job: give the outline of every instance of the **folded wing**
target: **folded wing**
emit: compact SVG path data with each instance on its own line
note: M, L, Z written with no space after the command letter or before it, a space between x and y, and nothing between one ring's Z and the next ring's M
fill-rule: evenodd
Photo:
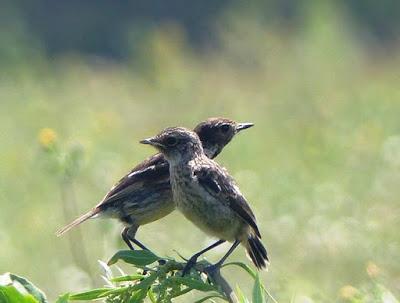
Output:
M203 186L208 193L216 197L218 201L222 201L228 205L236 214L252 228L257 236L261 238L259 230L257 226L255 216L246 200L241 193L236 185L234 180L221 168L212 166L214 167L203 167L196 171L195 172L195 176L197 177L199 184Z

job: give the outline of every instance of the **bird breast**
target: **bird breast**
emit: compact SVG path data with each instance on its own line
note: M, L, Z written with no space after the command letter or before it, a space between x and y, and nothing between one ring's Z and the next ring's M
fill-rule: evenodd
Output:
M174 201L178 210L189 220L206 233L217 238L229 241L234 241L245 227L243 223L229 206L208 193L197 181L196 177L193 176L193 167L175 167L171 169L170 174Z

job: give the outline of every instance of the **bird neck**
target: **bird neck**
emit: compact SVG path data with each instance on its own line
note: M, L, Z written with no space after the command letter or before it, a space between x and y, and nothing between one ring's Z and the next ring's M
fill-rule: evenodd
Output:
M201 158L206 157L205 153L201 145L197 145L193 144L194 145L188 145L186 149L181 151L182 152L172 155L170 155L167 159L170 164L170 166L180 166L185 165L191 161L196 159L200 159Z
M205 155L209 158L212 159L214 158L220 153L221 149L217 144L203 144L203 147Z

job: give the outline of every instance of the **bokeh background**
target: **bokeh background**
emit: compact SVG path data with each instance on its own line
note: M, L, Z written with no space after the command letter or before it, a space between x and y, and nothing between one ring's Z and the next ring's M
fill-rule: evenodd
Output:
M385 285L388 300L400 293L400 1L333 1L293 0L246 1L104 1L14 1L0 0L0 272L10 271L28 277L53 299L60 293L103 285L97 260L107 260L115 251L125 246L119 238L120 224L110 220L92 220L59 239L54 236L56 230L97 203L114 183L134 165L154 152L149 147L138 144L139 140L154 134L164 127L176 125L191 127L208 117L222 116L245 122L254 122L257 126L237 137L218 158L235 177L256 213L271 260L269 271L261 274L265 284L279 302L337 302L370 288L371 283ZM177 257L175 250L187 257L211 241L177 213L139 230L138 238L159 254ZM253 282L235 268L226 273L233 285L239 285L248 293ZM209 260L218 260L227 246L206 255ZM246 261L243 249L238 249L230 260ZM193 301L196 295L189 295L186 302Z

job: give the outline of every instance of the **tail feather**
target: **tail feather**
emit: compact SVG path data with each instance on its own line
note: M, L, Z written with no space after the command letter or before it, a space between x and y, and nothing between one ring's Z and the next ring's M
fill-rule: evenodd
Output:
M96 215L100 210L96 208L94 208L88 212L74 220L74 221L65 226L56 232L56 236L58 237L62 235L67 232L74 227L80 224Z
M265 248L258 237L251 235L248 239L248 245L246 245L247 252L250 258L256 267L261 270L261 269L265 269L269 261L267 254L267 252Z

